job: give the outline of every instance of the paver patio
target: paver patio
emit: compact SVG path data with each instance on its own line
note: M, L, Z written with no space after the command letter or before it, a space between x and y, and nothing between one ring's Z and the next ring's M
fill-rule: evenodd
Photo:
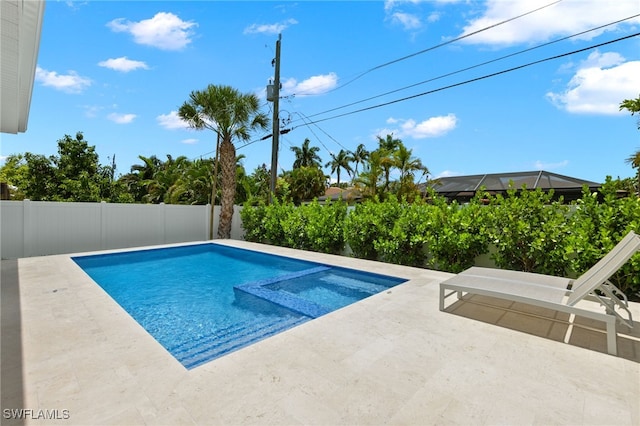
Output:
M409 282L188 371L65 255L2 261L2 424L126 425L145 424L325 424L597 424L640 425L640 329L619 328L617 357L606 354L606 340L600 324L574 328L568 344L563 343L568 326L561 315L536 309L534 317L518 312L529 308L477 297L468 302L457 302L445 312L438 311L438 283L452 275L446 273L230 240L219 243L408 278ZM7 409L30 408L33 414L21 420L7 419ZM50 420L34 419L43 409L60 418ZM633 316L640 319L640 305L633 303Z

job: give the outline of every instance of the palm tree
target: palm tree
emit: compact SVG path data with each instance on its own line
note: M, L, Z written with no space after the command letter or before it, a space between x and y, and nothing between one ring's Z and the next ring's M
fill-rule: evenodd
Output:
M230 86L218 85L210 85L204 90L191 92L189 99L179 108L178 115L192 127L198 130L207 129L214 131L220 141L219 158L222 175L222 187L221 208L218 229L218 238L230 238L236 186L236 152L233 140L249 141L252 130L266 130L269 123L267 115L258 111L261 103L255 94L243 94ZM210 228L210 239L214 231Z
M635 153L628 157L625 161L626 163L631 165L632 168L637 169L637 183L636 181L637 189L637 193L640 197L640 150L637 150Z
M364 144L359 144L355 151L351 152L351 156L350 157L351 161L355 163L354 179L358 174L358 165L362 163L363 167L365 163L368 159L370 154L365 148Z
M184 156L180 156L174 160L171 155L167 155L167 161L161 163L160 167L157 168L152 178L146 182L147 193L143 198L143 200L150 203L157 204L170 201L170 190L179 180L183 174L190 166L189 160Z
M170 188L167 195L169 203L179 204L204 205L211 202L212 173L211 175L213 159L199 159L189 163L182 174Z
M381 136L377 136L378 141L380 150L383 150L390 154L397 150L402 143L400 139L393 138L393 134L387 134L384 140Z
M402 143L393 155L395 166L400 171L399 184L397 194L400 196L405 196L410 197L414 195L417 189L414 180L415 172L421 171L423 176L429 173L427 167L423 165L419 158L412 156L412 150L405 147Z
M320 168L321 164L321 159L317 153L321 150L317 147L309 147L310 141L307 137L305 139L301 147L292 146L290 149L294 152L295 156L295 160L293 164L293 168L296 169L302 167L316 167Z
M378 186L383 174L383 169L381 165L381 156L379 151L376 150L370 153L368 162L364 164L363 170L356 179L356 183L362 188L362 192L365 197L373 197L378 195Z
M384 172L384 180L383 193L388 190L390 182L390 174L391 170L395 165L395 160L393 157L394 152L402 145L402 140L393 138L393 134L387 134L385 138L377 136L379 147L376 151L378 151L380 155L380 165Z
M148 185L151 183L156 172L162 166L162 161L154 155L147 157L141 155L137 157L142 161L142 164L135 164L131 166L130 172L121 177L122 182L124 183L136 202L142 202L148 191Z
M393 155L395 162L395 166L400 170L400 180L401 182L410 177L413 178L415 171L422 171L423 175L429 173L427 167L423 165L419 158L412 156L412 150L406 148L402 143L397 151Z
M343 149L337 154L338 155L331 153L332 160L326 163L324 167L331 167L331 174L336 173L337 175L337 186L341 185L340 184L340 170L345 169L350 176L352 169L349 163L351 160L349 156L348 152Z

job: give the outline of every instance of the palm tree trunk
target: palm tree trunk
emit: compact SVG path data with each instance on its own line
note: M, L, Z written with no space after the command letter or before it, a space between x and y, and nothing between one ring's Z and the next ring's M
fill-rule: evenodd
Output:
M229 138L223 138L220 148L220 160L222 175L222 186L221 209L218 228L218 238L226 239L230 238L231 231L234 202L236 183L236 155L234 146Z
M220 144L220 136L221 135L217 134L217 138L215 155L213 167L213 176L211 198L210 220L209 227L209 239L212 240L214 239L214 223L215 205L215 201L217 193L218 167L219 154Z

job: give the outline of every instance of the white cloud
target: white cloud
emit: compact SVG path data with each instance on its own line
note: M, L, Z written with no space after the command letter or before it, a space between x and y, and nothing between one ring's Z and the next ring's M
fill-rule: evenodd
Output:
M245 28L243 32L245 34L278 34L280 33L290 26L299 23L294 19L289 19L280 23L270 24L253 24Z
M85 116L89 118L95 118L98 114L103 108L103 107L95 105L84 105L83 107L85 111Z
M156 117L156 119L160 126L164 128L169 130L184 129L190 129L189 125L179 117L177 111L172 111L168 114L163 114Z
M406 13L400 12L396 12L391 15L392 22L401 24L405 30L412 30L419 29L422 25L420 18L413 14Z
M285 80L282 84L282 90L281 94L285 96L292 94L299 96L319 95L327 92L335 88L338 82L338 76L332 72L328 74L313 76L300 82L293 78Z
M124 32L129 33L133 36L136 43L150 46L165 50L180 50L187 46L192 40L193 32L192 28L197 26L196 22L182 20L177 16L171 13L163 12L159 12L153 18L144 20L137 22L125 21L124 17L110 21L107 25L113 32Z
M199 140L194 138L188 138L190 139L185 139L181 141L181 143L186 144L197 144Z
M432 117L428 119L418 123L413 119L402 120L400 127L400 131L397 133L399 137L410 137L416 139L430 138L443 136L455 128L457 123L457 117L453 114L447 114L449 115Z
M118 124L127 124L132 122L137 116L136 114L127 114L111 113L106 117L110 120Z
M618 20L622 17L630 16L638 14L638 0L619 0L607 2L604 8L602 0L566 0L535 12L531 14L463 39L465 43L476 44L486 44L504 46L520 43L530 43L544 41L560 36L570 35L611 22ZM551 3L546 0L520 0L516 1L490 0L486 2L486 8L481 16L471 21L463 30L463 34L469 34ZM620 26L640 23L640 16L631 20L596 31L584 34L581 38L589 40L606 31L613 31Z
M66 75L58 73L54 71L50 71L37 67L36 69L35 80L45 86L52 87L57 90L60 90L69 93L80 93L90 86L92 82L89 78L80 76L74 71L70 71Z
M427 22L432 23L439 21L441 16L440 13L434 12L427 17Z
M145 62L133 60L128 59L125 55L125 57L115 58L111 58L107 60L98 63L99 66L122 72L128 72L133 71L139 69L149 69Z
M568 160L564 160L559 162L545 162L538 160L534 162L533 167L537 170L546 170L546 171L564 168L568 165L569 165L569 161Z
M596 51L590 54L588 58L579 65L574 75L568 83L566 89L559 93L550 92L545 95L558 107L572 113L619 114L619 105L621 100L635 97L640 86L640 61L631 61L625 62L625 58L614 52L601 53Z

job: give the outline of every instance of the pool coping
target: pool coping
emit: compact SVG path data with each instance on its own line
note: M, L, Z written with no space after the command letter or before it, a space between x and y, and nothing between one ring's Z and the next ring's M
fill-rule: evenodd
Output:
M45 420L28 417L12 424L378 424L383 423L554 424L640 424L638 408L640 366L640 339L637 334L619 337L620 356L606 355L606 340L596 333L585 333L566 345L557 335L556 320L544 324L480 303L463 303L447 313L438 311L438 283L452 274L224 239L215 243L406 278L410 280L393 288L195 368L188 371L130 317L66 255L22 259L2 263L3 299L2 408L51 409L70 418ZM632 304L633 313L640 318L639 304ZM14 280L15 294L6 288ZM601 370L606 369L608 380L602 380ZM531 333L518 330L531 325Z

